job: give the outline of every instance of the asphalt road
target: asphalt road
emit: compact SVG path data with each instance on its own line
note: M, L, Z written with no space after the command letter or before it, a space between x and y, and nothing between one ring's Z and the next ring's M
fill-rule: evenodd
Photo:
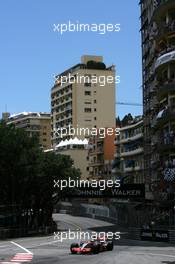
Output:
M68 233L64 230L70 229L76 233L82 232L92 228L108 226L112 224L97 220L79 217L75 217L67 215L57 215L59 214L53 216L58 224L58 228L63 231L61 233L45 237L21 238L12 241L10 240L0 241L0 263L14 263L18 264L22 263L53 264L90 264L130 264L175 264L175 246L167 243L147 242L122 239L122 234L120 240L117 241L113 251L109 252L103 252L97 255L71 255L69 251L70 244L77 239L71 240L67 238L63 242L58 241L63 233L65 238Z

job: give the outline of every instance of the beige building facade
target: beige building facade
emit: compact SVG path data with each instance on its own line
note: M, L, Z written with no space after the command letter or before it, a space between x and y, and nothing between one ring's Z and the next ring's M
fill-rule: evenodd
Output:
M73 138L75 136L82 139L90 137L89 133L90 129L95 128L115 127L115 85L117 81L115 74L115 68L113 65L108 67L104 64L102 56L85 56L80 57L82 62L72 67L55 77L55 82L51 92L51 115L52 137L52 145L54 149L61 140ZM70 155L79 168L81 167L83 177L88 178L88 167L87 146L84 149L83 146L68 146L67 151L59 148L58 150ZM71 135L68 133L62 136L59 134L60 130L64 128L66 133L70 127L75 129L75 134ZM84 128L86 132L81 134L79 132L79 128ZM79 158L79 154L75 154L75 148L78 153L82 153Z
M51 147L51 118L49 113L35 112L23 112L18 114L10 115L6 120L7 124L13 124L16 126L15 127L24 129L27 133L29 137L37 136L39 139L40 146L44 149L42 150L50 149Z

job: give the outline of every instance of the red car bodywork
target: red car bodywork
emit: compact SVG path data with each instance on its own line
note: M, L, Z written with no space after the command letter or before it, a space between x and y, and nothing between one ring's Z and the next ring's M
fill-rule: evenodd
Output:
M91 253L92 252L92 248L88 247L90 248L86 247L88 248L77 247L76 249L76 247L71 249L73 251L71 252L80 253Z
M111 242L110 243L112 243L110 249L109 247L109 243L106 239L102 238L99 238L95 241L80 242L80 244L76 243L71 245L70 249L72 254L78 254L94 253L98 253L103 251L112 250L113 248L113 242Z

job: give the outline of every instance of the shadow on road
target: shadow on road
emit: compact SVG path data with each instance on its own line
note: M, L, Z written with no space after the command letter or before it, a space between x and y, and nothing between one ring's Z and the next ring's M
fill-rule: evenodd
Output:
M162 261L162 263L167 264L175 264L175 261Z

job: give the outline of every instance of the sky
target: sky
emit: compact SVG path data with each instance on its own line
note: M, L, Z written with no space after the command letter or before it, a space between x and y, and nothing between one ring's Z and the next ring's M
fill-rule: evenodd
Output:
M142 103L141 53L140 16L139 0L91 0L87 1L79 0L15 0L1 0L0 3L0 107L0 117L2 112L8 111L12 114L25 111L36 112L50 112L50 92L54 80L53 76L62 72L66 69L80 62L81 56L85 54L92 55L102 55L107 66L114 64L116 67L116 72L120 77L121 82L116 87L116 102L127 102ZM99 34L99 32L66 32L61 35L58 31L54 31L54 24L68 23L68 21L75 23L87 23L92 24L96 23L115 24L120 23L121 28L120 32L106 32L106 34ZM130 113L137 115L142 114L142 107L138 106L116 105L116 115L122 118L125 114Z

